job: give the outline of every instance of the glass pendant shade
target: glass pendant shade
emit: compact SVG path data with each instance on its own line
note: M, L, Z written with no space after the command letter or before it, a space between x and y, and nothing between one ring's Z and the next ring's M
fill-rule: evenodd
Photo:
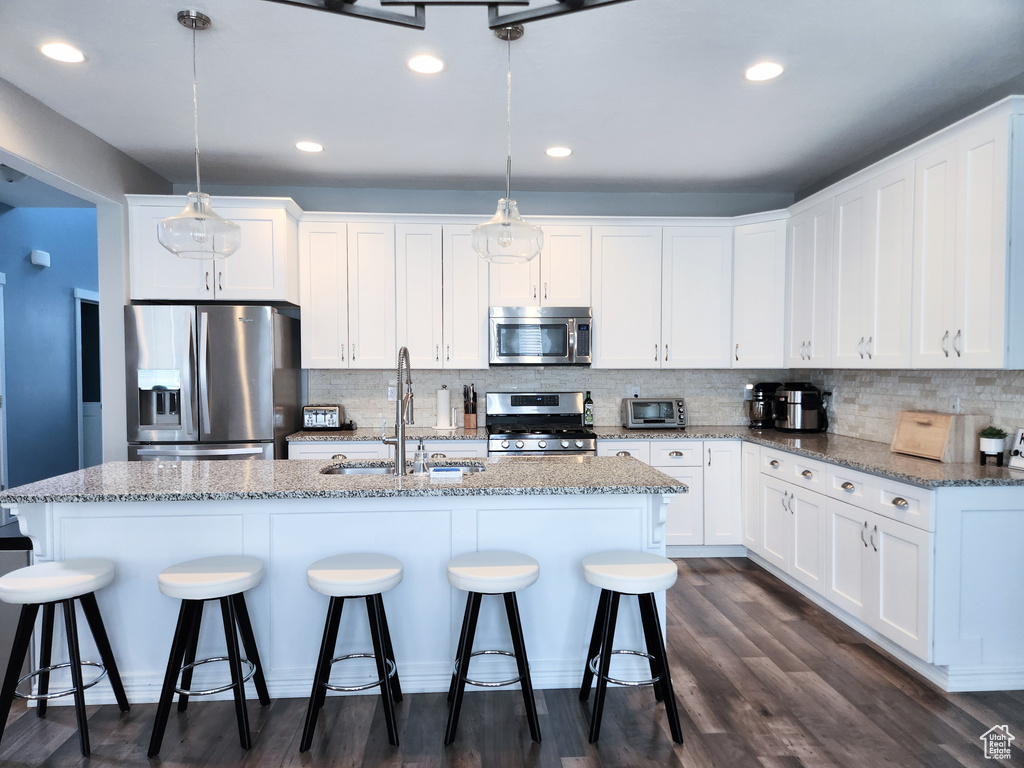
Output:
M165 248L182 258L211 259L223 258L231 255L240 247L241 233L239 225L221 217L211 208L209 195L204 193L188 192L185 210L175 216L161 220L158 226L158 240Z
M488 221L473 228L471 232L471 244L475 251L485 260L495 263L523 263L531 260L539 254L543 246L543 233L540 227L527 222L521 217L516 200L502 198L499 202L495 215Z

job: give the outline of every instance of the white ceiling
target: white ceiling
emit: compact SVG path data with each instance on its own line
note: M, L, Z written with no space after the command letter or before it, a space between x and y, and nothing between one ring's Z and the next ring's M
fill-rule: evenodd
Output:
M1024 71L1024 2L1007 0L634 0L528 24L525 38L513 44L513 190L797 192ZM212 184L496 190L503 186L505 146L505 45L489 32L486 8L429 7L424 32L259 0L3 0L0 4L0 76L170 180L188 184L194 173L191 149L191 33L175 21L176 11L193 6L213 17L213 28L198 35L200 130L204 181ZM49 61L38 53L39 45L57 38L83 49L87 63L72 66ZM744 68L764 58L780 61L787 70L778 80L757 84L743 80ZM448 62L442 75L413 75L404 65L410 55L432 52ZM327 147L321 155L300 154L292 145L299 139L314 139ZM549 160L542 150L563 143L576 151L568 160Z

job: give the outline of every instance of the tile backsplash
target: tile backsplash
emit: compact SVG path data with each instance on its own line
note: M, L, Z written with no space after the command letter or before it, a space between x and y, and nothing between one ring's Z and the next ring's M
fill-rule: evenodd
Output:
M829 408L830 432L880 442L891 441L900 409L951 411L950 398L959 398L961 412L991 416L991 423L1011 432L1024 424L1024 372L1012 371L696 370L616 370L561 367L513 367L478 370L413 371L416 425L429 426L436 423L436 390L447 384L461 420L463 384L475 383L478 394L480 419L482 425L484 392L504 390L541 391L590 389L595 403L595 424L612 425L619 423L620 401L637 385L644 397L684 396L687 403L689 422L694 425L746 425L748 420L743 401L745 384L763 381L810 381L833 394ZM309 370L308 387L310 404L342 404L348 417L361 427L377 427L383 417L393 426L396 406L386 401L387 386L394 384L395 371Z

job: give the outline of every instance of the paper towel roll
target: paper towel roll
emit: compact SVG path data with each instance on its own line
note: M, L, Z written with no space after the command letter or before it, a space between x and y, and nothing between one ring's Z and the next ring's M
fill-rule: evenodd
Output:
M450 390L445 388L437 390L437 428L447 429L451 427L451 407Z

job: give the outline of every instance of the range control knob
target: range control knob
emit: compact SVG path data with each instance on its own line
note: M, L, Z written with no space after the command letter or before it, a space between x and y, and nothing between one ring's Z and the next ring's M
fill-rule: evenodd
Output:
M501 447L505 449L507 449L508 448L510 444L508 440L503 440L501 443Z
M517 440L515 444L516 448L521 449L524 447L524 442L521 440Z
M546 441L542 440L541 439L538 443L538 448L543 449L547 447L547 445Z
M567 440L562 440L560 444L562 448L568 448L569 446L569 441Z
M583 441L578 439L576 440L575 441L575 445L578 449L583 447Z

